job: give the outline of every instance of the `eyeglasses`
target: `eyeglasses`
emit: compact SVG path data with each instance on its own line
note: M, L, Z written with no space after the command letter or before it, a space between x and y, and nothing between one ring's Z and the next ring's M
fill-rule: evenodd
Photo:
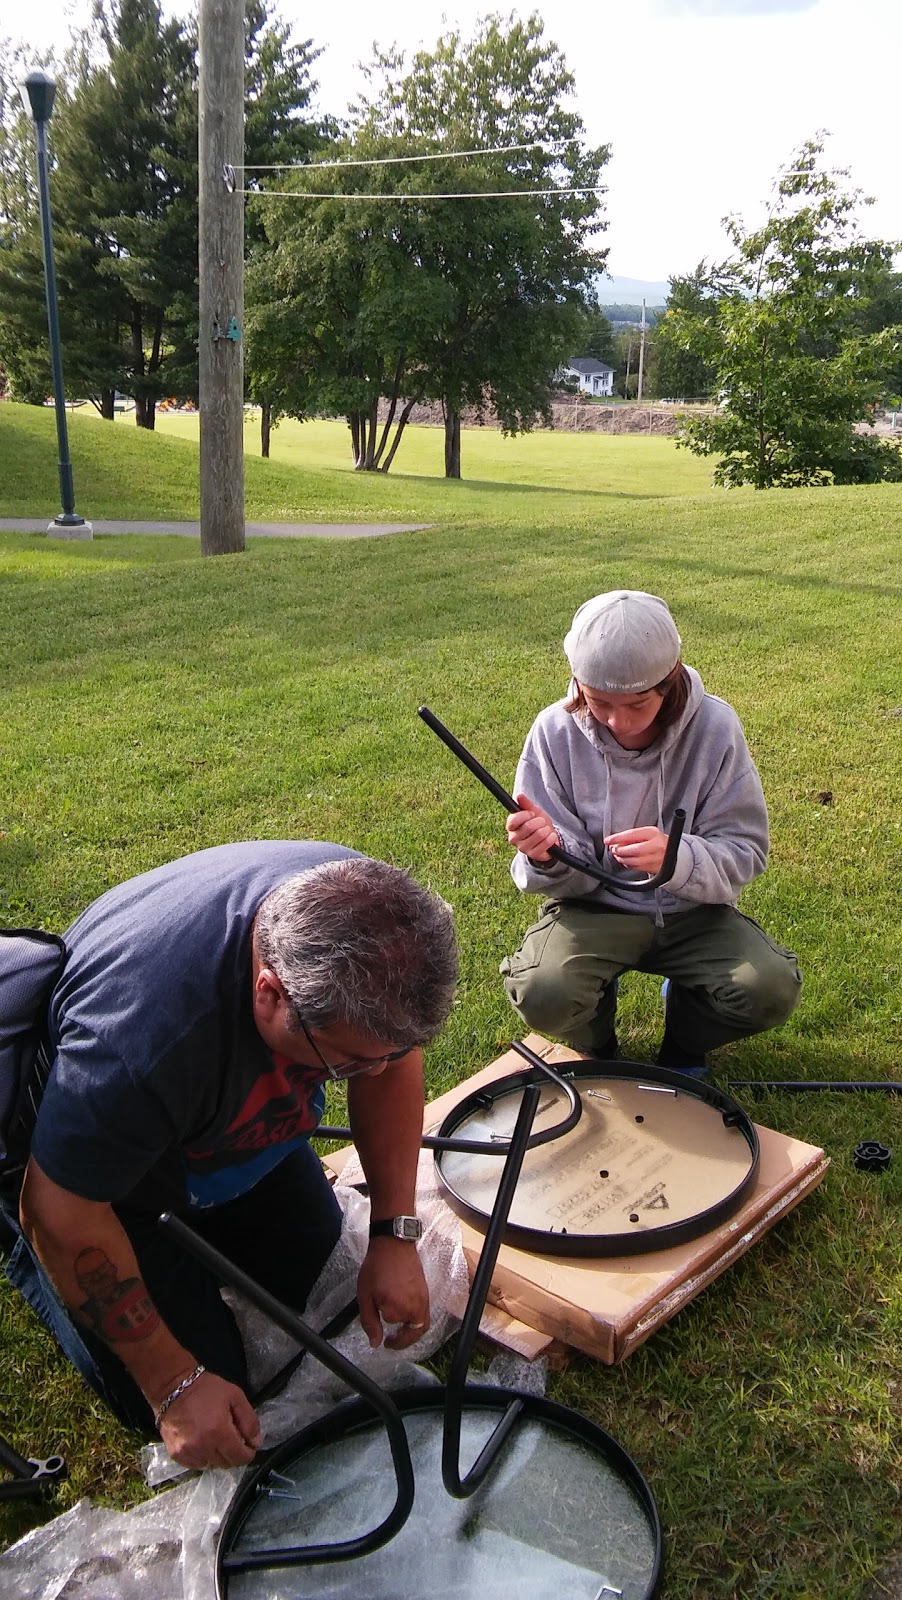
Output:
M341 1064L331 1064L325 1058L306 1024L299 1018L301 1030L327 1076L332 1081L344 1081L371 1071L408 1055L413 1047L408 1046L374 1057L367 1058L357 1057Z

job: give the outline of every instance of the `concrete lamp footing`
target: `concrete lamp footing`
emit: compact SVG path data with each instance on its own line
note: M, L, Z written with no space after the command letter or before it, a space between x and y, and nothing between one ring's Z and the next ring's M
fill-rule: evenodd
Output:
M47 528L47 536L52 538L65 539L93 539L93 524L88 521L80 520L75 522L52 521Z

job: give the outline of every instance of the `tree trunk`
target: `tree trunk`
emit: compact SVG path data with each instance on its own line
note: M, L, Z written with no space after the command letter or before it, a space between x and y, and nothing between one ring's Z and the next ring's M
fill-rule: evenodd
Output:
M115 391L111 389L103 389L98 397L91 397L92 402L101 417L106 420L114 420L115 414Z
M388 472L400 443L403 432L413 408L417 403L416 398L407 402L403 409L397 425L395 436L387 456L380 469L384 473Z
M461 429L460 412L449 405L443 405L445 428L445 477L460 479L461 473L460 461L461 455Z
M270 455L271 421L271 405L263 400L261 407L261 456L265 459L269 459Z
M400 388L403 376L404 360L403 354L399 359L396 366L390 402L380 441L375 456L375 466L379 465L391 432L391 428L395 415L400 394ZM387 471L394 451L393 449L383 470Z
M372 471L376 469L376 438L378 426L378 396L372 401L369 411L366 439L366 447L363 465L363 470Z
M136 426L150 430L155 430L155 420L156 402L154 397L135 395L135 406Z

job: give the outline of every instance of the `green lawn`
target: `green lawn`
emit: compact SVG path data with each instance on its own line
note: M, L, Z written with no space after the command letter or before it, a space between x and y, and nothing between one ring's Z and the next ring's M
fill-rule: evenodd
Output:
M434 1094L494 1057L515 1032L496 970L535 910L509 883L502 813L415 717L426 700L506 783L533 714L566 687L561 640L577 603L605 587L644 587L669 598L691 662L741 713L769 796L773 833L771 868L742 904L799 953L807 977L800 1008L786 1029L719 1053L716 1077L901 1078L902 946L898 908L902 865L901 492L896 486L756 494L710 490L707 469L664 439L540 435L512 442L480 430L464 435L462 484L440 479L440 434L416 429L389 477L352 474L340 424L281 427L270 463L247 459L248 517L431 521L430 531L358 541L252 541L245 556L203 562L191 540L129 537L68 544L28 535L0 534L3 778L0 794L0 922L59 928L108 884L183 852L232 838L295 835L333 838L411 866L455 904L464 958L460 1003L427 1062ZM883 1096L755 1094L758 1120L825 1147L834 1162L822 1189L617 1370L578 1358L550 1391L609 1427L650 1476L668 1534L666 1596L830 1600L865 1595L869 1578L901 1540L902 1100ZM63 1447L73 1471L58 1508L86 1493L122 1497L134 1489L135 1445L88 1400L13 1297L0 1291L4 1376L0 1427L26 1455ZM182 418L155 437L76 413L71 426L78 509L93 517L196 516L196 451ZM0 515L50 515L57 509L53 413L0 404ZM635 976L623 983L620 1033L630 1054L649 1056L661 1031L657 985ZM855 1173L850 1152L865 1137L896 1147L895 1167L881 1177ZM0 1532L10 1539L41 1513L0 1507Z

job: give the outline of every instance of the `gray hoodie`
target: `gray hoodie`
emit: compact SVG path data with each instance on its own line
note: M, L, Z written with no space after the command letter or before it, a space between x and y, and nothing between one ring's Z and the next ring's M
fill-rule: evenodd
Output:
M605 836L635 827L656 826L669 833L675 809L683 807L687 819L672 880L651 898L647 892L614 890L563 864L550 862L543 868L518 851L510 869L519 889L556 898L586 898L627 911L663 914L686 911L697 905L734 904L742 888L766 869L769 823L762 788L736 712L724 701L705 692L699 674L688 667L692 690L682 716L643 751L625 750L606 729L589 716L567 713L562 700L542 711L530 731L516 772L515 793L524 793L551 816L566 850L595 861L624 880L645 876L619 868L603 847Z

